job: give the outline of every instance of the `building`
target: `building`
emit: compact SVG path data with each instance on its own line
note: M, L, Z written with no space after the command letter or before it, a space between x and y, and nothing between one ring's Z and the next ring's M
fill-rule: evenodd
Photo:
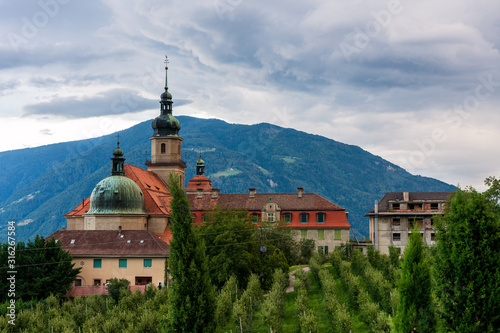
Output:
M389 254L389 246L399 247L403 253L407 245L409 236L414 230L421 234L422 238L426 244L430 245L434 244L435 231L433 223L433 217L442 214L447 199L450 194L449 192L387 192L381 200L377 202L372 210L365 215L369 220L369 226L370 238L376 249L385 254Z
M74 256L75 267L82 267L82 272L76 282L76 288L99 285L114 277L126 278L133 284L140 285L151 282L156 284L164 279L164 264L169 252L170 232L170 194L167 187L169 174L174 173L178 177L183 188L186 163L181 160L181 145L182 139L179 135L181 124L172 114L172 96L168 91L166 74L165 89L160 98L160 115L152 121L151 159L146 161L147 170L125 163L124 153L118 143L111 159L111 174L96 185L89 197L67 214L67 230L60 230L51 235L62 243L62 247ZM301 187L297 193L258 193L254 188L245 194L226 194L214 189L210 180L204 173L205 164L200 156L196 166L196 175L187 183L186 192L190 201L195 224L202 224L204 214L216 207L233 210L240 209L249 211L249 221L257 222L263 219L272 222L282 221L299 232L296 237L314 239L319 250L324 252L349 240L349 225L345 209L314 193L305 193Z
M75 281L75 286L100 286L108 282L111 278L126 279L130 281L132 285L143 286L151 282L157 285L165 280L165 267L169 249L168 245L162 241L152 232L144 230L66 230L62 229L52 234L61 244L63 249L68 250L73 257L74 268L83 268Z
M204 161L200 158L197 163L196 174L189 182L186 191L193 215L195 224L200 225L205 219L205 214L215 208L231 210L241 209L249 212L249 219L256 224L262 220L270 222L284 222L287 226L297 230L297 239L314 239L319 252L328 253L329 250L344 243L348 242L350 227L346 210L315 193L305 193L303 188L298 188L297 193L257 193L256 188L250 188L248 193L220 193L219 189L214 189L210 180L204 174Z

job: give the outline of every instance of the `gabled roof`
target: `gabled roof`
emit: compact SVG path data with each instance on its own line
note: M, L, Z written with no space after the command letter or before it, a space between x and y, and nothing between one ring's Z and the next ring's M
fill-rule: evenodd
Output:
M197 191L198 189L207 190L212 190L213 188L211 180L204 175L195 175L194 177L189 180L188 185L186 188L186 192L193 191Z
M63 249L67 251L74 256L157 256L166 257L169 253L169 246L150 231L144 230L126 230L122 231L114 230L58 230L48 237L48 239L54 237L61 243Z
M277 204L282 211L345 211L345 209L335 204L315 193L303 193L301 198L297 193L255 193L252 199L248 193L227 194L225 193L218 194L216 200L209 194L204 194L200 199L198 194L194 194L188 193L188 197L192 211L201 210L209 210L215 207L219 207L223 209L238 209L250 211L258 211L262 210L266 203L273 202Z
M378 203L378 207L379 213L388 212L390 211L390 202L427 202L445 202L448 198L450 196L450 192L408 192L409 196L409 201L404 201L404 192L387 192L384 196ZM374 207L365 215L366 216L374 214Z
M158 176L156 173L133 166L133 165L128 164L124 166L125 176L131 179L139 185L143 193L147 212L152 215L169 215L171 211L170 208L170 203L171 197L167 187L164 183ZM80 216L89 211L90 197L84 200L82 205L80 204L70 212L65 215L67 217L76 216Z
M166 185L156 173L133 166L128 163L125 167L125 175L136 182L143 192L145 200L147 212L152 215L169 215L171 211L170 208L170 204L171 196Z

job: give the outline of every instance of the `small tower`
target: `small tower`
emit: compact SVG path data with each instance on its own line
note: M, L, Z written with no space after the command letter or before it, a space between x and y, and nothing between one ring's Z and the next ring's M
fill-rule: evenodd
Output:
M181 127L180 123L172 114L172 96L168 91L168 67L166 65L165 90L161 95L160 106L160 115L153 120L152 125L154 133L150 138L151 142L151 160L146 162L149 171L155 172L165 183L168 183L168 178L170 173L174 173L179 177L181 187L184 188L184 180L186 163L181 160L181 143L182 139L178 134ZM168 65L168 58L164 62Z
M196 169L196 175L204 175L204 171L205 167L204 161L202 159L200 154L200 157L198 161L197 160Z
M113 152L113 158L111 158L112 162L112 168L111 175L114 176L123 176L125 175L124 168L124 163L125 159L123 157L123 151L119 146L120 141L117 141L117 147Z

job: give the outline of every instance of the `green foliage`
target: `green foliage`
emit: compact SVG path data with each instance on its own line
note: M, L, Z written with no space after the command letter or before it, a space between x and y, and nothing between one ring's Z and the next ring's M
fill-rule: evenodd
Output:
M400 268L401 260L400 262L401 248L393 246L389 246L389 255L390 261L393 267L398 268Z
M443 216L437 222L437 257L435 263L436 288L441 310L441 316L444 327L447 331L458 332L498 332L500 327L500 217L498 201L499 185L498 180L490 177L486 182L492 187L484 193L480 193L471 188L464 190L458 189L453 197L447 203Z
M419 332L434 332L436 324L432 295L430 267L424 255L424 244L419 231L413 230L409 238L409 242L406 248L402 264L402 276L398 286L399 296L399 304L395 320L395 324L397 332L408 332L416 327Z
M72 257L68 252L62 249L60 243L56 242L54 238L47 240L37 234L33 241L29 240L27 244L20 242L15 245L15 263L17 273L15 279L15 298L27 301L35 299L38 300L46 298L51 294L62 297L66 296L81 268L73 268ZM0 244L0 260L1 264L0 273L0 301L7 301L9 286L7 267L9 253L12 252L7 243Z
M308 263L311 257L311 256L315 251L315 241L312 239L302 239L299 241L300 253L300 263L304 264Z
M108 292L109 296L113 299L115 303L119 302L120 295L122 290L125 289L129 289L130 283L131 282L126 279L122 279L112 278L108 284L107 287Z
M215 291L210 278L207 258L205 254L205 246L199 235L195 232L188 200L183 190L179 185L179 179L171 174L169 180L169 189L172 196L171 204L172 238L170 245L170 259L169 263L173 281L170 288L170 326L173 331L196 332L213 332L215 326L214 317Z
M279 333L283 332L283 320L285 300L285 291L288 284L288 274L284 273L281 269L276 269L273 275L273 283L269 295L263 304L263 313L265 320L267 324L274 333Z
M250 278L246 289L238 300L235 302L233 310L233 316L237 327L240 327L241 331L248 332L252 331L252 327L253 319L255 313L259 308L261 304L262 300L262 291L259 280L257 275L252 274Z

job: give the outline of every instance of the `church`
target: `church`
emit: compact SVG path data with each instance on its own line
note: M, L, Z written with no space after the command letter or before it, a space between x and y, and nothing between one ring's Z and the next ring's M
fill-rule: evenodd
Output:
M167 185L170 173L174 173L180 179L180 185L184 188L186 163L181 159L181 146L182 138L178 135L182 125L173 115L172 96L168 90L168 67L165 67L165 86L160 98L160 115L152 121L153 134L150 138L151 144L151 159L146 161L147 170L125 163L124 153L118 143L112 154L110 176L100 181L95 187L90 196L66 215L67 227L50 235L61 242L62 247L73 255L76 268L81 267L81 272L76 281L73 296L97 292L81 289L90 286L101 286L112 278L126 278L132 285L141 286L151 283L157 285L166 281L165 269L169 252L169 243L172 236L170 230L170 195ZM306 193L303 188L298 188L296 193L257 193L256 188L250 188L248 193L223 193L218 189L213 188L211 180L204 174L205 163L200 157L196 165L196 173L185 188L191 207L194 222L197 226L204 222L205 214L216 208L249 211L249 223L256 223L260 221L281 222L297 231L296 239L314 239L319 251L324 253L349 240L350 227L346 210L315 193Z

